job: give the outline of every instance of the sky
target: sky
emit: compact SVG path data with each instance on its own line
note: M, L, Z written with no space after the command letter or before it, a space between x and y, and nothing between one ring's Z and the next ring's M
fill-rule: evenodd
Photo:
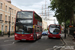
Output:
M43 13L45 13L45 0L11 0L12 4L19 8L23 10L30 10L34 11L38 14L41 15L42 11L42 5L43 7ZM46 8L49 8L48 7L50 4L50 0L46 0ZM54 14L54 12L49 9L49 13L50 12L49 14L52 18ZM47 9L46 9L46 13L48 13L48 9Z
M45 13L45 9L46 11L47 15L48 13L49 12L50 19L51 17L52 19L54 15L54 11L51 11L50 7L49 10L48 12L48 9L46 9L45 8L45 1L46 1L46 8L49 8L47 7L50 6L50 0L16 0L11 0L11 3L17 7L23 10L29 10L34 11L38 14L41 15L42 14L42 10L44 14ZM42 9L43 6L43 10ZM54 19L55 19L55 18L54 17ZM51 22L50 21L50 23L51 23Z

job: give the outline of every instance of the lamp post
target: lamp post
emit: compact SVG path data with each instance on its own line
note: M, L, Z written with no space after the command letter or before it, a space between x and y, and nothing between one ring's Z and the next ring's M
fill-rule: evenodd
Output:
M10 7L10 12L9 23L9 30L8 37L10 37L10 27L11 23L10 25L11 21L11 9Z

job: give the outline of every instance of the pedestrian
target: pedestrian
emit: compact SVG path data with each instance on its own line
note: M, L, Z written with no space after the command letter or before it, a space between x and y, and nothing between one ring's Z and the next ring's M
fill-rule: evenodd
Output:
M74 39L73 39L75 42L75 25L74 25L73 36Z
M75 42L75 30L73 34L74 39L73 39Z

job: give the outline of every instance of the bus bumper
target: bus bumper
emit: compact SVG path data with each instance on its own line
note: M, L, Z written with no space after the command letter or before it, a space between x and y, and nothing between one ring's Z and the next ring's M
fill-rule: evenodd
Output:
M59 35L48 35L49 38L61 38L61 36Z
M15 40L30 40L30 41L35 39L32 37L27 38L29 37L15 37Z

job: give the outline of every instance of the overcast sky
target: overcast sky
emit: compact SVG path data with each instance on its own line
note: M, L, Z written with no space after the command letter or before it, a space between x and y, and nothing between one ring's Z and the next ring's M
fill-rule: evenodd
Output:
M41 15L42 13L42 5L43 7L43 13L45 13L45 1L46 1L46 9L49 5L50 6L50 0L16 0L11 0L11 3L17 7L23 10L29 10L34 11L38 14ZM58 23L56 19L56 18L53 17L54 13L54 12L50 10L50 7L49 10L49 11L48 10L49 9L47 9L46 10L46 14L48 14L48 13L49 12L49 15L50 17L48 18L52 18L56 20L56 23ZM54 22L53 20L52 25ZM52 23L50 22L49 22L47 23Z
M43 13L45 13L45 8L44 10L45 6L45 0L11 0L12 4L19 8L23 10L32 10L39 14L40 16L42 12L42 4L43 6ZM46 0L46 8L49 8L48 7L50 4L50 0ZM50 12L49 14L52 18L54 14L54 12L49 9L49 13ZM48 9L47 9L46 9L46 13L48 13Z

